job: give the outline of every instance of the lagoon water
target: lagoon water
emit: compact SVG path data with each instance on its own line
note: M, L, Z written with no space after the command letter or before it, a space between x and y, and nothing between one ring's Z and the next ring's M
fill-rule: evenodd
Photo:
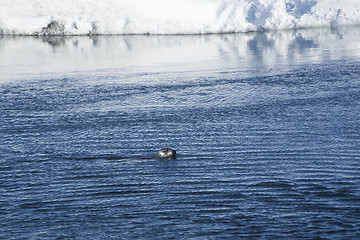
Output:
M125 36L83 36L31 37L1 36L0 41L0 239L359 239L360 233L360 27L341 27L252 33L176 36L133 35ZM178 157L174 160L160 160L153 157L162 146L177 149Z

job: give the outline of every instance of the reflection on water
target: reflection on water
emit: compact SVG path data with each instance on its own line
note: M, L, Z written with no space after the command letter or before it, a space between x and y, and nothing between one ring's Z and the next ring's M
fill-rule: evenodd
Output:
M99 71L106 69L124 68L128 67L149 72L156 72L160 69L168 71L194 71L198 72L211 70L215 72L224 69L228 70L240 68L245 71L273 68L279 66L286 67L293 64L308 62L309 64L338 59L344 56L358 58L360 54L360 49L359 45L360 33L359 27L341 27L343 28L329 29L325 28L267 32L219 35L162 36L132 35L110 36L76 36L68 37L60 36L38 37L24 37L4 36L0 37L0 65L5 73L0 79L4 80L16 77L11 74L12 71L26 75L54 72L69 72L95 69Z

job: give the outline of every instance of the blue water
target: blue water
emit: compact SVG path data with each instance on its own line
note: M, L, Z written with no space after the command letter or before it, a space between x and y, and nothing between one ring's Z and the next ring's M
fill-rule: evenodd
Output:
M344 28L246 34L195 36L114 36L53 38L9 37L0 38L0 128L0 239L356 239L360 238L360 48L358 41L359 28ZM178 157L174 160L160 160L153 157L162 146L177 149Z

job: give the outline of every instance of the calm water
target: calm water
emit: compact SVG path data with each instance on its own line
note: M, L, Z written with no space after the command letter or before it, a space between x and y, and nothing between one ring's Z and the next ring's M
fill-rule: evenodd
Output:
M340 28L246 34L193 36L127 36L50 38L4 37L0 39L0 239L289 239L360 239L360 57L360 28ZM177 160L160 160L153 158L158 148L171 147L178 151Z

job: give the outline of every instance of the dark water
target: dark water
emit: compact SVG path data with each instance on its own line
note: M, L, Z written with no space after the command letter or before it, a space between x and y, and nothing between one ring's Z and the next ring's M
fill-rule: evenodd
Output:
M22 38L16 39L7 37L0 40L0 53L8 60L1 60L0 105L0 214L0 239L288 239L360 239L360 49L358 41L359 29L315 30L301 32L267 33L249 35L149 37L141 36L53 39ZM160 160L152 158L157 149L170 146L178 151L177 160Z

